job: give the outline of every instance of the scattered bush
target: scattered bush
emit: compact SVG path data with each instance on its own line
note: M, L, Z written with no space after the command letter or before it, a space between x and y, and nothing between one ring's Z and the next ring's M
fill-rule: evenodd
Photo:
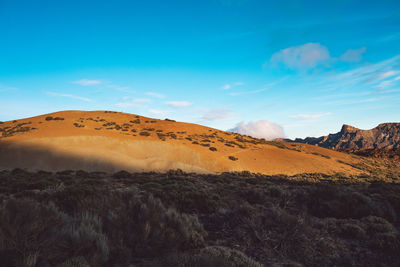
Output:
M140 122L141 124L140 119L134 119L136 120L132 120L129 122L136 124L140 124Z
M83 124L80 124L75 122L73 125L78 128L85 127Z
M151 134L147 132L140 132L139 135L144 136L150 136Z
M60 117L56 117L48 116L44 119L47 121L54 120L64 120L64 118Z

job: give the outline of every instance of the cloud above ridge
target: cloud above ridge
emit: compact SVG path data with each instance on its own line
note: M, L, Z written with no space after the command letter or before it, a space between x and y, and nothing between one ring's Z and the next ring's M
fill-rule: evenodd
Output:
M165 103L165 104L171 107L177 108L188 107L192 105L193 103L186 101L168 101L166 102Z
M282 127L278 124L270 122L267 120L260 120L258 121L251 122L246 123L242 121L238 123L235 127L229 130L229 131L237 133L244 135L248 135L257 138L264 138L267 140L273 140L277 138L281 138L285 137L284 131Z

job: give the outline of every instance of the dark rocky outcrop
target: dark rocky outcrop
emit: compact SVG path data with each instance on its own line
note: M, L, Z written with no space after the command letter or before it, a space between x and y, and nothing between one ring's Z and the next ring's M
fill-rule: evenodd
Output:
M340 132L316 138L314 137L308 137L304 139L296 138L294 141L290 140L291 142L304 143L321 146L322 147L340 150L378 149L400 149L400 123L383 123L370 130L362 130L349 125L343 125Z

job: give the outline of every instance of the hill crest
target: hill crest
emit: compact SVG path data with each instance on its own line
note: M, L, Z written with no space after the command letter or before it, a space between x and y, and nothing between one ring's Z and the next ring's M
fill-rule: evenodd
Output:
M309 145L280 142L273 142L211 128L195 124L155 119L132 114L109 111L62 111L19 120L5 122L0 125L0 169L20 168L55 171L68 169L77 170L113 172L123 170L134 172L141 171L165 171L171 169L181 169L187 172L208 173L217 173L233 171L248 171L256 173L270 174L327 173L343 172L350 174L360 173L359 169L352 167L360 161L351 155Z

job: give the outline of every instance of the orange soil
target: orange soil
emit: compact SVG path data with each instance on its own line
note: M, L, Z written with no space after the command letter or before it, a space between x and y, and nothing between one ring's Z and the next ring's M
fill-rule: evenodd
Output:
M74 170L101 171L111 172L120 170L135 171L164 171L178 168L188 172L211 173L246 170L257 173L270 174L325 173L330 174L338 172L357 174L358 170L344 163L358 163L357 157L348 154L309 145L290 143L271 143L262 144L259 140L195 124L153 119L125 113L102 111L63 111L15 121L10 121L0 124L4 136L0 136L0 169L23 168L31 170L45 170L54 171L70 169ZM64 118L64 120L46 120L47 116ZM140 135L141 132L148 132L149 136ZM217 151L212 151L209 147L214 147ZM232 161L229 156L238 158ZM134 123L138 118L141 123ZM23 132L23 127L28 127Z

